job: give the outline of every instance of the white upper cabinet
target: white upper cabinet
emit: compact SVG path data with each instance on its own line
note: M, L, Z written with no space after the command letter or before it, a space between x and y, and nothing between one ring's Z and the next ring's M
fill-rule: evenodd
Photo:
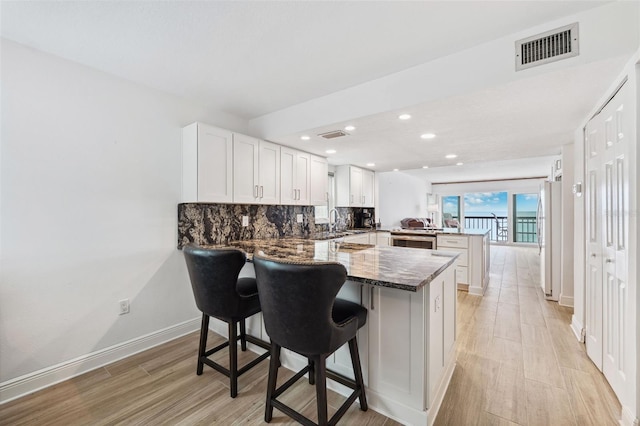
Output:
M245 135L236 133L201 123L194 123L182 129L182 202L230 203L283 205L327 205L328 163L324 158Z
M349 165L337 166L336 173L336 205L339 207L374 207L374 172Z
M311 167L310 190L310 204L315 206L320 205L327 205L328 199L328 164L327 159L319 156L311 155Z
M235 134L233 145L233 202L238 203L261 204L280 204L280 189L279 185L280 169L280 146L241 134Z
M362 207L374 207L374 189L375 173L372 171L362 169Z
M183 129L182 140L182 202L233 202L233 136L232 132L201 123L193 123Z
M287 205L287 204L310 205L311 158L310 154L285 147L281 147L280 156L281 160L280 175L280 187L281 203Z

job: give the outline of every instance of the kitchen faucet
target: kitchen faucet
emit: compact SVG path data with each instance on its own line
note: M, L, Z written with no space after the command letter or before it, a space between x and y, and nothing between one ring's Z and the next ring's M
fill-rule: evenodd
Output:
M339 212L336 208L332 208L329 212L328 217L329 215L329 232L332 232L332 227L334 232L337 231L337 223L340 218ZM331 219L334 212L335 212L335 219L333 223L332 223Z

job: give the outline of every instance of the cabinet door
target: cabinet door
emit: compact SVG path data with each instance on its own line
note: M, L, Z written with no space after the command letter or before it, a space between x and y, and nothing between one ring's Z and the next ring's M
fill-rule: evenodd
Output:
M280 169L281 173L280 180L280 188L281 203L287 205L296 204L297 192L294 187L294 173L296 162L296 151L292 149L284 147L281 147L281 156Z
M234 134L233 169L233 182L234 186L233 193L233 201L236 203L249 203L254 204L258 202L259 188L258 189L259 174L259 150L260 140L239 134Z
M370 286L370 294L368 319L369 331L369 388L417 410L424 410L425 372L425 350L430 344L425 343L426 334L424 317L425 313L424 288L415 293L375 286Z
M259 203L264 204L280 204L280 146L266 141L260 141L259 152Z
M182 152L183 174L182 181L183 187L182 202L233 202L233 134L229 131L200 123L193 123L183 129Z
M298 152L296 156L295 179L295 186L298 191L298 195L297 204L306 205L310 205L310 184L311 162L310 154Z
M437 385L444 369L444 334L443 325L444 299L443 295L444 273L437 277L429 284L428 309L429 326L428 349L428 367L427 382L428 386L427 397L427 408L431 407L436 391Z
M350 206L354 207L358 207L362 206L362 181L363 173L362 169L355 167L350 167L350 180L349 184L350 194Z
M328 199L328 164L326 159L311 154L310 200L310 205L327 205Z
M374 207L374 187L375 173L371 171L367 170L362 170L362 203L363 207Z
M390 233L386 232L377 232L372 234L375 235L376 240L375 244L377 245L384 246L389 246L390 244Z
M352 364L348 344L345 344L327 359L327 367L332 370L342 374L353 379L354 377ZM337 297L359 304L366 307L368 300L368 292L366 291L369 286L359 283L350 281L346 281L339 292ZM368 325L366 324L358 330L357 340L360 357L361 366L363 373L363 378L366 386L368 383Z
M456 325L457 295L457 285L456 285L452 268L449 268L442 273L443 283L443 336L444 346L443 355L445 364L449 357L455 355L451 352L455 349L456 333L457 323Z

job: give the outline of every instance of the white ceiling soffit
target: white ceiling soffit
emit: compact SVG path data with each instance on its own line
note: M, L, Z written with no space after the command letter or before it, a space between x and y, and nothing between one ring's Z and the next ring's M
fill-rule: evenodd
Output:
M519 1L337 2L286 1L282 2L164 1L115 2L87 1L2 1L1 33L2 37L117 75L126 79L185 97L225 112L249 119L400 71L547 21L593 8L608 2L599 1Z

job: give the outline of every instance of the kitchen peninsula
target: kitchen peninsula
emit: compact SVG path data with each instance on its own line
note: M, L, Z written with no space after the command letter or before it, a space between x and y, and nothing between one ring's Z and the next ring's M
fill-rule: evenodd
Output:
M254 252L277 259L319 262L337 261L347 268L347 280L338 296L366 306L369 312L366 326L360 329L358 336L362 366L370 408L406 424L417 425L430 425L434 421L452 375L455 364L456 332L456 302L455 263L459 253L350 243L338 239L324 240L291 237L278 239L257 239L232 242L227 245L245 250L250 260ZM342 347L327 360L327 367L353 378L348 349ZM306 363L304 358L283 350L282 363L295 371ZM259 313L247 325L247 332L268 341ZM242 273L245 277L254 275L252 263L248 262ZM336 382L329 385L338 392L346 393ZM219 331L223 334L225 329L221 325Z

